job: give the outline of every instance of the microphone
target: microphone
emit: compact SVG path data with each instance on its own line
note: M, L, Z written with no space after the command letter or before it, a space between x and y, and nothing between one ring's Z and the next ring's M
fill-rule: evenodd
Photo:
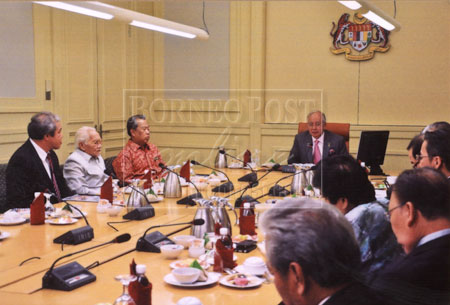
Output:
M233 184L226 173L220 170L204 165L194 160L191 160L191 164L194 165L198 165L203 167L208 168L221 173L224 174L228 181L229 182L227 182L212 189L212 192L219 192L226 193L234 190L234 186Z
M198 198L203 198L202 194L200 192L197 187L193 182L189 181L186 181L193 185L197 192L196 194L192 194L181 199L177 201L177 204L182 204L194 206L197 204L193 201L193 199ZM168 168L167 166L162 163L159 163L159 167L167 170L173 173L179 177L181 176L177 173Z
M194 225L203 225L206 221L203 219L194 219L193 221L189 222L178 223L172 224L158 225L149 227L144 233L138 240L136 246L136 250L146 252L161 253L160 246L167 244L176 244L168 238L170 236L187 229ZM147 232L153 229L161 227L177 226L179 225L188 225L184 227L166 235L165 235L158 231L153 232L147 235Z
M55 268L57 262L65 258L103 246L108 244L117 243L122 243L130 240L131 234L125 233L108 242L97 245L72 253L67 254L55 260L42 279L42 288L45 288L59 290L70 291L96 280L96 276L90 272L85 268L75 261L62 266Z
M53 241L54 243L63 244L72 244L74 245L83 243L92 240L94 236L93 228L90 226L86 217L82 211L76 207L65 200L62 200L65 204L79 212L83 218L86 224L86 226L71 230L57 237Z
M248 186L244 188L242 193L238 199L236 199L235 203L235 207L241 207L243 202L246 201L246 202L250 200L255 201L257 200L251 197L252 196L244 197L243 197L245 192L250 188L254 187L258 185L260 180L262 179L273 171L274 171L278 170L281 166L281 165L277 163L262 176L254 182L250 182Z
M253 182L257 180L257 175L256 173L251 166L247 166L251 171L251 173L245 175L239 178L238 181L251 182ZM218 151L220 152L218 153L224 154L227 156L231 157L231 158L241 162L244 163L244 161L240 159L225 152L226 151L222 149Z
M128 186L129 187L145 198L147 205L148 206L143 207L139 207L135 208L126 214L122 217L123 219L134 220L143 220L155 216L155 211L153 207L149 201L147 197L143 192L136 188L130 183ZM131 196L129 196L127 202L130 200Z

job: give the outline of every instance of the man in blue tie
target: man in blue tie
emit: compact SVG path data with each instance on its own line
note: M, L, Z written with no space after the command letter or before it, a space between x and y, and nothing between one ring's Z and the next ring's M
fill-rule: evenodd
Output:
M345 139L341 136L326 130L326 115L319 111L314 111L308 114L307 119L308 131L303 132L296 135L293 146L288 157L288 163L312 163L316 164L323 158L334 155L348 154Z

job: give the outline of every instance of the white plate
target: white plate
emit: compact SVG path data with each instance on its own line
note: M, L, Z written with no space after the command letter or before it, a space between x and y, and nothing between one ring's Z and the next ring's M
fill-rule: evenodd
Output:
M264 281L264 279L259 278L255 276L247 275L246 275L249 280L249 281L248 285L244 286L242 286L236 285L228 281L231 277L236 276L236 274L232 274L224 277L220 280L220 284L228 287L242 289L252 288L260 286Z
M185 261L187 260L177 260L179 261L172 262L170 265L170 266L172 269L184 267L189 267L190 263L189 265L185 264ZM196 260L199 262L203 269L207 270L210 266L210 264L206 262L201 260L200 261ZM196 259L186 259L188 260L192 260L192 262ZM183 265L180 265L181 264Z
M55 212L50 213L50 217L57 218L57 217L61 217L63 214L62 210L61 208L57 208ZM74 208L72 213L64 214L68 216L69 216L73 218L82 218L82 215L78 212ZM85 217L86 215L87 217L88 213L83 211L82 212Z
M270 163L265 163L261 165L262 167L271 168L277 163L273 163L269 162Z
M236 163L232 163L228 165L228 168L233 169L241 169L243 167L242 164Z
M79 220L74 218L73 219L72 217L70 222L60 222L60 219L62 218L55 218L57 219L52 219L46 220L46 224L47 223L54 225L68 225L76 223Z
M11 236L11 233L7 232L4 232L4 231L0 233L0 240L2 240L7 238Z
M148 199L150 203L154 203L162 201L164 198L161 196L157 196L157 198L148 198L147 196L147 200Z
M264 275L267 270L267 266L266 268L265 266L262 272L253 273L248 271L247 268L246 269L244 265L238 265L233 269L240 273L256 275Z
M207 272L208 276L208 280L204 282L196 282L189 284L183 284L177 281L171 272L164 277L164 281L169 284L176 286L183 287L201 287L211 285L219 281L219 279L221 275L220 273L211 272Z
M1 220L0 218L0 225L9 226L21 224L26 222L26 219L24 218L18 218L11 222L4 221L3 217Z

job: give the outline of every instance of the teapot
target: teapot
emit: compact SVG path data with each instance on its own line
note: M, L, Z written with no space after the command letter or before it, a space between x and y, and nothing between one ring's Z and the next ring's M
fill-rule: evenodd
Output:
M173 172L169 172L165 182L164 185L164 197L167 198L177 198L181 197L182 193L181 184L179 180L179 178L177 174Z
M227 159L225 154L220 152L221 151L225 149L223 148L225 147L221 146L218 148L218 152L215 159L215 168L227 168Z
M215 222L212 213L212 203L210 200L199 198L192 199L199 205L195 214L194 220L198 219L202 219L205 221L203 225L192 226L191 231L191 235L192 235L198 238L203 238L206 233L214 232L214 228Z
M146 195L144 189L144 183L147 181L144 179L142 180L138 179L135 179L131 180L130 186L129 186L132 190L129 197L128 198L126 206L128 211L132 210L138 207L144 207L149 205L149 201L147 200Z
M295 165L296 171L291 183L291 194L293 194L302 195L305 188L308 184L306 176L304 171L301 166L297 165Z
M220 224L222 228L223 227L228 228L228 231L231 236L232 234L232 226L230 218L226 209L226 207L230 207L230 209L234 212L236 221L235 225L236 224L238 219L236 211L234 209L227 198L215 197L211 197L212 200L215 201L216 205L213 210L213 214L215 222Z

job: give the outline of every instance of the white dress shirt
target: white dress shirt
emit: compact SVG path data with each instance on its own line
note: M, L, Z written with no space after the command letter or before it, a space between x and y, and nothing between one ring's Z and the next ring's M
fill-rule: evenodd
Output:
M79 149L76 149L69 157L66 161L64 167L64 177L70 189L78 194L83 194L96 195L100 194L100 188L109 176L104 173L105 168L104 159L100 156L95 158Z
M421 238L419 242L416 247L418 247L426 243L441 237L446 235L450 235L450 228L446 229L445 229L431 233Z
M52 179L52 178L48 161L47 162L47 157L48 153L46 152L37 144L30 138L30 142L31 142L43 164L50 179Z

